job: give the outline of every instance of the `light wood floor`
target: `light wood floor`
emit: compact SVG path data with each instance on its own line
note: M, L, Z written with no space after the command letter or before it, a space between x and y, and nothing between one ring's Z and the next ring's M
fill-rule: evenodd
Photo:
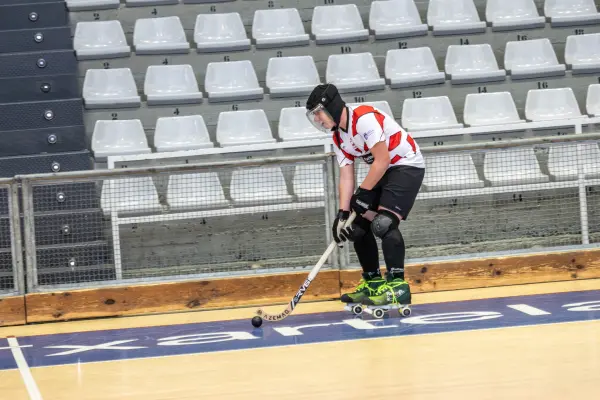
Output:
M31 369L44 400L132 399L147 400L171 399L425 399L596 399L600 390L600 320L573 323L397 337L226 352L37 368ZM252 315L251 309L188 313L76 322L0 329L0 336L15 335L19 336L184 323L242 318ZM415 303L424 303L596 289L600 289L600 280L581 281L415 295ZM20 400L29 398L17 371L1 371L0 376L0 399ZM340 310L339 302L302 304L297 312L304 313Z

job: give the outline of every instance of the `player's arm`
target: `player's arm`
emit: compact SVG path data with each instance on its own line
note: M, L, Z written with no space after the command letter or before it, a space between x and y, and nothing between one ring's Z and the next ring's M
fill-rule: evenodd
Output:
M354 168L353 164L349 164L351 165L346 165L340 168L339 198L340 209L346 211L350 211L350 200L353 194L354 190Z
M390 159L386 141L377 142L370 150L374 158L374 161L370 167L367 175L360 185L363 189L371 190L379 181L383 176L389 166Z

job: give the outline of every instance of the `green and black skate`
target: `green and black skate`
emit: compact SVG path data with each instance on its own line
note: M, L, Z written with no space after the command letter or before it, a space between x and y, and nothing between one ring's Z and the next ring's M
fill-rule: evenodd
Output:
M392 309L398 309L401 315L406 317L412 313L410 308L411 300L410 285L406 281L400 278L388 278L383 285L379 286L375 294L367 297L362 300L362 304L367 307L363 310L377 318L383 318L386 312Z
M373 276L367 273L363 273L360 281L354 292L343 294L340 299L342 302L346 303L345 309L352 312L357 315L361 314L363 310L363 306L361 304L364 300L370 296L375 295L379 287L385 284L385 280L379 275Z

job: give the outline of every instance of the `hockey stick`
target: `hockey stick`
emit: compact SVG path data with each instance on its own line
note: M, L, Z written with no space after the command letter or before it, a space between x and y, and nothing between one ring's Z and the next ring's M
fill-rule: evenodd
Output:
M337 245L335 241L332 241L317 263L312 269L304 283L301 286L284 311L278 314L270 314L266 313L261 309L257 310L256 315L267 321L278 321L282 320L291 314L314 279L323 265L326 261ZM344 228L349 226L354 220L356 216L355 212L352 213L344 225Z

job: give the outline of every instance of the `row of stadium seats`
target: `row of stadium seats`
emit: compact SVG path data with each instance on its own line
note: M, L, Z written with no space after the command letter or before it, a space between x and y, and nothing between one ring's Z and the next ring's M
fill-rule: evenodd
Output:
M387 80L392 88L401 88L441 83L446 82L446 75L454 84L492 82L505 80L508 72L513 79L535 78L565 75L566 66L559 63L548 39L506 43L505 69L500 69L490 46L485 44L481 45L449 46L444 71L439 70L430 48L403 49L389 50L385 59L385 79L381 77L372 53L329 55L325 80L336 85L341 92L358 92L384 89ZM86 108L106 108L139 107L141 100L130 68L87 69L83 87L83 95ZM147 68L143 91L147 98L148 105L199 103L202 99L195 73L190 65L156 65ZM262 98L264 94L251 60L209 63L206 70L204 86L211 101L225 101ZM271 97L304 96L322 81L312 56L296 56L292 57L278 57L269 59L265 81ZM568 37L566 58L573 71L582 72L600 71L600 34Z
M284 176L280 167L269 167L247 168L234 170L231 176L229 196L231 200L227 199L217 173L213 172L176 175L171 175L169 179L166 200L171 211L179 210L224 207L231 205L240 206L293 202L294 200L303 201L322 200L324 195L323 174L323 164L299 164L296 168L292 182L294 196L288 192ZM133 178L108 181L103 188L101 198L101 205L105 212L115 211L122 212L158 212L162 210L156 188L151 178ZM126 192L130 196L122 196Z
M525 122L519 115L510 92L467 94L464 108L463 123L459 123L448 96L408 99L403 102L401 125L417 137L422 136L417 132L447 129L460 129L466 125L474 127L504 125L509 129L511 125ZM92 149L97 159L115 155L147 154L152 152L140 120L101 120L96 122L92 137ZM222 112L219 115L216 130L216 141L222 147L272 143L276 141L264 110ZM168 117L158 118L153 139L154 146L158 152L189 150L211 148L216 145L211 141L203 116L190 116ZM571 88L530 90L526 102L525 119L532 122L584 118ZM283 141L311 140L329 137L312 126L306 117L304 107L282 108L278 123L278 137ZM588 88L587 113L593 116L600 116L600 83ZM394 117L387 102L369 102Z
M152 54L187 54L192 47L188 40L179 17L170 17L140 19L136 21L132 43L128 44L121 22L117 20L86 22L77 23L74 35L74 46L78 59L82 60L100 58L128 57L132 49L137 55ZM217 52L250 50L251 41L248 37L239 14L235 13L227 14L214 14L198 15L193 37L194 47L197 52ZM296 10L269 10L264 12L291 14L279 16L275 15L264 18L265 24L254 29L252 35L258 48L265 48L308 45L310 38L305 32ZM313 31L317 44L324 44L363 40L368 40L369 32L361 27L354 30L347 29L345 25L338 29L328 24L322 28L328 32ZM295 24L276 25L271 22L278 19L296 20ZM597 44L588 41L579 45Z
M486 152L483 164L484 179L480 178L471 155L467 153L444 155L430 155L426 156L427 172L423 186L426 191L441 191L483 188L488 181L490 187L544 183L551 181L565 181L578 179L577 157L584 160L584 174L586 179L600 178L600 150L596 141L587 143L553 146L549 148L547 164L549 175L542 172L540 165L533 149L517 149ZM170 211L213 208L320 200L324 198L323 166L319 164L301 164L296 166L291 184L292 193L288 192L285 177L280 167L264 167L237 169L232 172L230 181L224 185L216 172L173 175L169 177L166 199ZM158 194L153 180L149 177L107 181L102 190L101 204L106 214L112 211L127 213L134 212L161 212L163 208L160 203ZM362 181L368 172L368 166L360 161L357 165L357 182ZM225 195L224 187L229 187L229 199Z
M436 34L451 34L484 31L488 22L493 28L501 30L529 28L543 26L547 17L552 24L564 25L599 22L600 18L594 0L546 0L544 4L544 16L540 16L537 8L533 0L490 0L486 1L485 21L481 20L473 0L430 0L427 9L427 24L423 24L414 0L394 0L392 1L375 1L371 3L369 18L369 27L377 35L390 36L424 34L430 27ZM362 21L355 4L341 5L315 6L312 17L313 33L318 36L317 30L322 29L327 30L324 37L336 38L340 35L348 35L353 29L356 33L364 29ZM118 8L120 4L119 0L67 0L67 7L72 11L88 9L103 9ZM178 4L179 0L126 0L125 6L146 6ZM272 13L268 17L269 22L278 21L281 27L285 23L296 24L296 20L278 19L283 14L274 14L280 10L256 10L254 23L263 16L256 17L256 13L263 12ZM219 1L184 0L182 4L215 3ZM340 26L335 26L337 20Z

